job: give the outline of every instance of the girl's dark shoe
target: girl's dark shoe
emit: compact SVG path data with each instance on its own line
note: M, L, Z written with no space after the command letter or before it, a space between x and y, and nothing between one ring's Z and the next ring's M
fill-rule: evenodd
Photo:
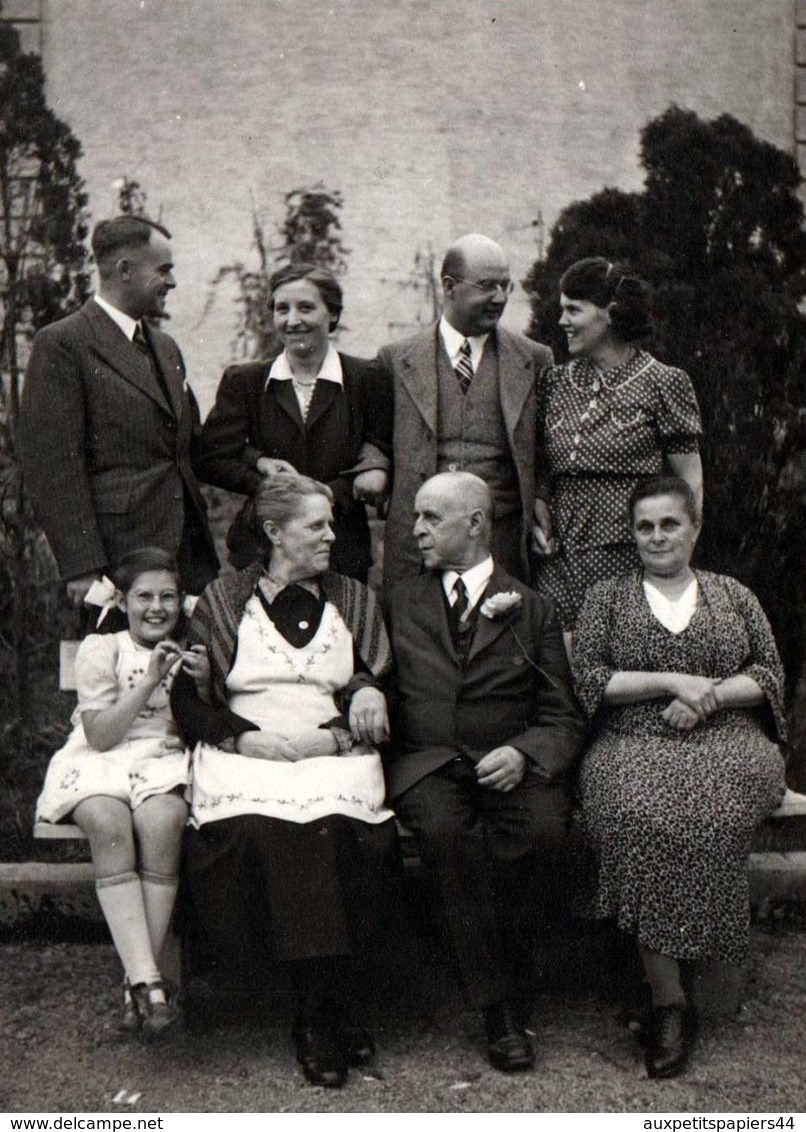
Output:
M159 1037L178 1020L179 1014L173 989L167 981L160 980L150 983L139 983L131 986L130 993L142 1020L141 1025L143 1034L150 1039Z
M125 979L123 986L123 1013L120 1025L121 1030L130 1033L135 1033L140 1031L142 1024L142 1018L133 997L128 979Z

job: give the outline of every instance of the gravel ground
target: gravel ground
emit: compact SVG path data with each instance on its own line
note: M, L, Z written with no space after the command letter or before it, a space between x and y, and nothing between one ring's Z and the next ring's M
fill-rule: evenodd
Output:
M805 1110L806 986L803 975L805 933L786 925L754 928L751 974L739 1019L705 1026L687 1076L672 1082L649 1082L634 1040L618 1026L616 1005L577 989L573 995L546 994L537 1003L530 1025L536 1036L539 1063L533 1073L508 1078L486 1065L481 1029L475 1015L463 1012L434 952L420 940L397 971L387 973L370 1009L380 1055L374 1069L353 1072L343 1091L325 1091L308 1086L294 1062L289 1043L287 1003L279 996L268 1024L232 1023L197 1037L181 1029L158 1048L117 1032L118 963L109 944L17 942L0 948L0 1110L58 1112L568 1112L797 1112Z

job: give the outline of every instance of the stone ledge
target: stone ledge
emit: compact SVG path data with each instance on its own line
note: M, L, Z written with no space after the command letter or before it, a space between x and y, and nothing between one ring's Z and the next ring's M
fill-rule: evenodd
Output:
M101 917L95 894L93 865L89 863L20 862L0 865L0 925L8 926L28 920L42 912L53 912L63 916L98 921ZM750 855L749 869L751 906L763 913L773 901L806 902L806 851L787 852L757 852ZM418 861L406 863L415 869Z

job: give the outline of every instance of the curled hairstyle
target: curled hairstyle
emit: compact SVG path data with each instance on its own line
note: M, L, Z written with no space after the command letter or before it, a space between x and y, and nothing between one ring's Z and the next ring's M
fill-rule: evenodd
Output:
M104 275L122 250L141 247L148 244L154 230L167 239L171 239L171 233L162 225L145 218L126 215L122 215L112 219L100 221L95 227L91 239L92 250L100 272Z
M620 341L630 343L646 338L651 332L652 326L649 305L649 288L641 279L630 273L624 265L612 263L603 257L593 257L580 260L569 267L560 279L560 292L570 299L592 302L598 307L609 311L613 336Z
M274 272L269 281L269 293L270 305L273 310L275 293L282 285L304 280L314 285L331 316L329 328L332 333L337 327L343 307L343 293L335 276L326 268L312 263L291 263Z
M263 524L268 521L281 528L298 513L303 498L314 495L321 495L333 504L333 491L326 485L306 476L283 473L268 478L258 489L255 495L253 508L255 532L260 537L264 537Z
M700 523L700 515L695 496L688 482L680 476L672 475L655 475L640 480L631 493L629 500L629 515L630 523L634 523L635 511L638 503L646 499L655 498L659 496L668 495L678 498L690 520L696 525Z

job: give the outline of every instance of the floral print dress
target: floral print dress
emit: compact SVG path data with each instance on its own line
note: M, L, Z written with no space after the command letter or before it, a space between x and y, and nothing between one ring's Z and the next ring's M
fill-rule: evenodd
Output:
M749 924L747 862L754 826L775 808L784 793L784 763L774 738L784 740L783 673L769 624L755 596L732 578L697 571L699 590L695 612L683 632L670 632L651 613L638 572L593 586L578 619L573 664L578 697L592 724L593 738L579 771L583 829L595 855L595 877L585 908L593 917L614 918L645 947L681 960L712 959L739 965L747 951ZM674 730L661 718L668 698L621 706L604 706L602 696L610 678L617 671L676 671L722 679L742 672L757 682L766 699L762 708L721 710L686 733Z

